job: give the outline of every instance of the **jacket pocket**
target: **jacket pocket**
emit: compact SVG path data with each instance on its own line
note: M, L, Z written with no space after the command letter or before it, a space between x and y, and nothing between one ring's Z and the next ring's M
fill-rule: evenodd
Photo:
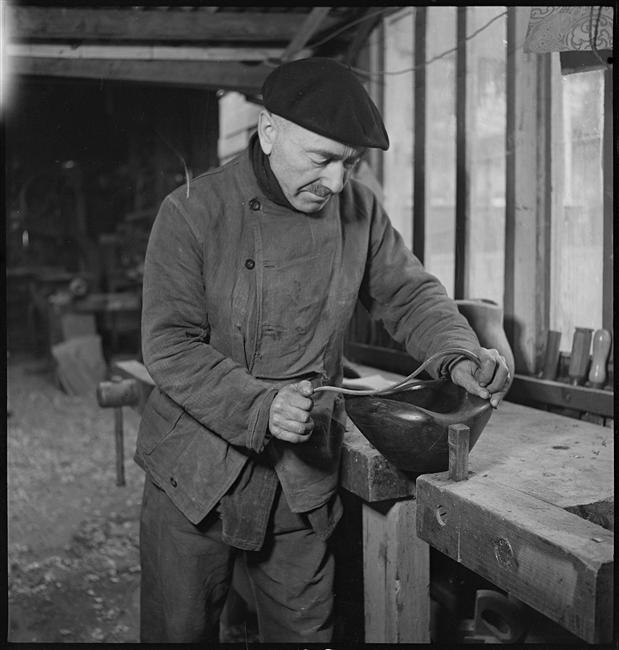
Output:
M154 388L150 395L142 415L139 427L137 445L138 450L148 455L173 432L184 411L181 407L158 389Z

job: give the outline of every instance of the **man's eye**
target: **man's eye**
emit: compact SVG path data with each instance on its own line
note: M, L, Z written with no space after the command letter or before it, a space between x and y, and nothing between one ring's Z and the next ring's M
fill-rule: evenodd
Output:
M329 162L329 160L327 159L312 159L312 161L315 165L320 166L326 166Z

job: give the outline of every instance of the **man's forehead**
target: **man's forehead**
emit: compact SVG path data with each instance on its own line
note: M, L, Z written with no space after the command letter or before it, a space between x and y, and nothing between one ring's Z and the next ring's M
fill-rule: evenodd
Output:
M350 146L318 134L292 122L288 121L288 136L292 138L296 143L303 147L306 151L322 155L335 156L343 158L355 158L361 156L365 150L364 148Z

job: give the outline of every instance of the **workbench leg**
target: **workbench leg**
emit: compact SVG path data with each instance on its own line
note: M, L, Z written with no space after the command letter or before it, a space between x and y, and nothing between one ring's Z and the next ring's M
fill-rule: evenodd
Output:
M366 643L430 643L430 597L429 593L430 577L430 547L416 536L417 501L413 499L400 501L376 504L363 503L363 522L365 637Z

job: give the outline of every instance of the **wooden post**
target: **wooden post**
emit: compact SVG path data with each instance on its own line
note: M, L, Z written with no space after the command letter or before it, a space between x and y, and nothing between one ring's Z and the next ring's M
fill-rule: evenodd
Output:
M530 7L516 6L508 8L507 23L508 44L506 79L506 204L504 309L506 334L514 352L516 372L532 376L543 359L546 332L549 327L549 305L550 275L547 269L550 259L550 156L551 129L550 112L550 54L525 54L517 46L525 36L529 21Z
M417 537L416 526L417 502L412 499L363 505L364 591L365 615L365 643L430 643L429 546Z
M453 481L460 481L467 480L468 476L468 466L469 446L470 430L468 426L461 424L456 424L448 426L449 473L449 478Z

